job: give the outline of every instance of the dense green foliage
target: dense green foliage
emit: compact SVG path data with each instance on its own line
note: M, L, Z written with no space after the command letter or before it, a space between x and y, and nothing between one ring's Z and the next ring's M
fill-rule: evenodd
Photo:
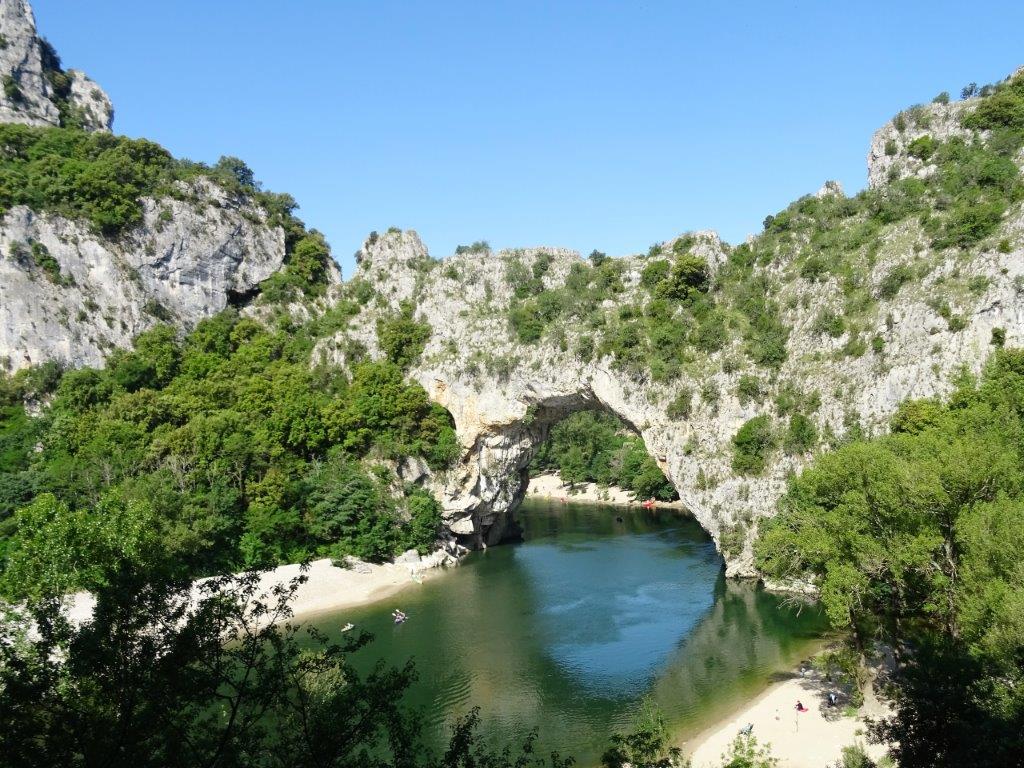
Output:
M615 733L611 736L609 749L602 755L602 768L674 768L683 766L680 747L670 747L670 737L662 713L650 700L644 700L633 724L633 729L629 734Z
M531 465L531 472L557 471L564 482L571 484L593 482L603 486L615 485L633 492L638 499L654 498L666 501L679 498L676 491L646 450L641 438L629 432L625 425L611 413L594 411L582 411L573 414L552 427L549 438L540 448Z
M379 320L377 324L378 342L385 354L403 369L408 368L420 356L431 334L432 330L429 324L414 319L415 307L411 302L402 302L399 312L394 316Z
M733 437L732 442L734 451L732 465L733 469L740 474L760 474L765 470L768 461L778 442L770 418L766 415L760 415L745 422Z
M1009 766L1011 756L1024 754L1024 566L1020 557L1024 542L1024 352L1005 350L994 353L979 381L964 377L946 404L931 400L905 402L892 421L892 434L868 441L854 442L820 458L791 483L778 516L765 524L755 550L759 567L774 579L811 578L820 585L822 601L833 625L852 632L860 649L876 636L891 641L897 650L908 649L903 659L909 668L898 691L896 715L876 732L892 742L900 766L948 765Z
M236 197L253 200L269 214L269 223L284 228L286 241L286 267L268 281L267 291L273 301L299 293L316 294L324 290L330 256L329 248L320 233L308 232L293 213L297 206L292 197L263 191L245 164L236 158L224 157L213 167L173 158L166 150L153 142L98 132L86 132L73 127L55 128L5 124L0 125L0 213L16 205L25 205L36 211L53 211L70 218L87 220L97 232L113 238L142 222L142 197L182 199L188 194L180 182L200 177L208 178ZM32 242L11 256L24 260L32 256L54 281L53 264L47 269L44 256L29 250L39 245Z
M506 269L506 280L514 289L514 299L509 311L509 322L519 341L531 344L548 334L567 349L563 327L570 322L585 331L575 351L583 359L609 355L615 366L639 376L648 374L657 380L675 379L698 352L704 354L722 349L728 337L724 316L709 293L710 285L707 262L691 253L694 240L685 237L674 244L671 259L652 257L644 267L641 284L650 292L648 302L620 306L616 312L607 312L601 302L618 297L625 291L622 261L603 257L573 264L563 286L548 288L543 281L551 262L550 254L539 254L530 266L514 258Z
M398 670L379 666L363 676L354 669L351 657L367 653L368 635L346 635L340 645L329 642L321 633L289 621L291 600L305 575L268 592L260 592L258 573L211 579L194 588L160 538L160 517L143 501L75 513L45 496L25 524L38 532L36 522L60 532L61 549L35 548L36 557L19 561L22 577L33 586L24 605L0 614L0 749L4 764L50 768L101 765L116 768L242 768L305 768L312 765L336 768L568 768L572 760L535 757L532 734L520 749L493 750L480 741L476 711L454 724L448 748L438 755L423 745L424 716L402 704L403 694L416 677L411 663ZM97 600L91 620L75 625L66 619L59 600L71 580L90 590ZM68 567L83 566L70 581L58 565L62 554L87 555Z
M422 549L434 541L439 520L438 503L422 489L402 488L384 465L370 471L362 460L423 456L435 469L448 465L458 450L449 414L430 402L420 386L405 384L400 368L391 362L357 364L350 381L338 372L309 367L310 338L301 333L273 332L230 311L203 322L183 341L163 325L140 336L133 351L115 352L104 370L83 369L63 374L49 407L41 418L27 418L21 401L39 387L40 374L22 374L4 383L0 437L0 512L11 563L24 543L12 531L12 510L49 491L78 515L114 501L146 500L157 513L163 544L194 572L206 572L327 555L353 554L376 560L413 547ZM54 387L54 375L41 385Z

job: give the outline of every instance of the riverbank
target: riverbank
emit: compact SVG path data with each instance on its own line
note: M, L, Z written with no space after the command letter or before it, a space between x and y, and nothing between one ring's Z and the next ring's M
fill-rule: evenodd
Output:
M835 707L828 706L828 693L836 689L817 672L810 669L805 675L795 672L786 674L755 699L683 745L684 751L691 759L693 768L709 768L721 766L722 756L740 731L748 725L753 725L751 732L760 745L768 745L780 768L820 768L841 760L842 747L861 744L876 762L887 751L880 745L867 743L865 717L879 718L888 714L888 707L875 697L869 687L864 705L853 715L844 714L842 701ZM797 712L795 704L799 701L807 708L807 712Z
M619 506L638 506L644 501L635 499L630 491L614 486L603 487L593 483L582 483L571 486L563 482L557 473L550 473L530 478L527 490L527 499L547 499L559 501L604 504ZM681 501L664 502L659 500L656 505L660 508L686 509Z
M311 561L305 573L307 580L298 587L290 604L294 619L305 620L321 614L369 604L384 600L441 575L448 569L443 565L453 559L440 552L424 558L408 553L390 563L376 564L350 559L347 567L336 567L330 559ZM270 595L275 586L288 583L300 575L302 565L289 563L261 573L256 595ZM91 617L96 601L90 593L80 591L71 597L67 615L73 623L83 623Z
M359 561L351 562L347 568L337 567L328 559L313 561L306 572L308 580L298 587L291 605L295 619L304 620L323 613L346 609L382 601L439 576L447 570L439 564L427 564L428 558L416 562L402 561L380 564L372 564ZM299 575L301 566L293 564L280 566L261 575L259 592L271 590L274 585L287 582Z

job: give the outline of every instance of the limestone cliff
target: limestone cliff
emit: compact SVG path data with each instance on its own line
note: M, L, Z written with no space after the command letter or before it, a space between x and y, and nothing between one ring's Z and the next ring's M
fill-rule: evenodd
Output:
M60 60L50 45L37 35L34 15L27 0L0 0L0 77L3 87L0 97L0 122L58 126L72 123L88 130L110 130L113 118L113 107L105 92L82 72L62 69Z
M995 343L1024 344L1024 211L1013 203L992 234L968 247L949 247L932 234L945 213L878 217L873 208L904 192L886 186L908 176L927 178L936 168L908 148L921 136L984 142L985 136L962 127L960 117L974 101L920 108L909 125L896 120L876 134L868 160L872 191L848 199L831 183L767 222L766 233L735 249L710 232L695 233L662 244L649 254L616 260L621 289L581 315L570 305L583 297L583 273L600 280L600 272L573 252L549 247L497 252L476 247L436 262L412 230L370 236L360 251L354 285L371 285L378 299L366 303L348 328L320 344L317 355L341 365L364 351L379 357L378 322L415 303L415 317L431 326L430 340L410 374L454 416L464 453L457 467L434 482L442 489L448 527L471 546L496 543L507 533L527 482L526 467L551 425L576 409L601 408L613 412L636 430L694 515L719 543L731 575L752 575L751 542L759 516L771 515L790 475L852 430L867 434L883 431L901 400L945 394L958 371L978 371ZM658 295L644 276L652 262L693 256L707 264L711 286L707 292L725 317L729 336L718 349L688 351L678 371L665 377L627 363L629 342L610 353L605 342L646 317ZM776 444L764 471L742 474L734 468L734 437L747 421L763 414L778 434L792 419L793 401L805 402L804 412L817 429L813 443L787 451ZM776 364L758 363L757 337L742 316L742 302L752 300L735 286L739 280L764 292L785 332L785 360ZM516 306L543 316L545 296L563 303L536 338L525 342L514 326ZM524 276L538 283L522 302ZM677 323L693 322L693 315L676 308Z
M182 199L143 200L143 224L117 239L98 236L87 224L17 206L0 218L0 352L9 371L54 359L71 366L100 365L111 349L129 347L135 336L158 322L171 322L184 329L225 308L233 296L243 296L282 267L285 252L283 230L267 224L266 213L249 200L235 198L204 178L182 186ZM56 262L58 279L39 267L34 254L45 253Z
M16 204L0 214L0 370L11 371L51 360L72 366L99 365L113 348L130 346L133 338L157 322L171 322L184 329L225 308L232 300L248 298L260 283L281 269L286 257L284 231L250 193L229 190L201 172L171 183L156 196L140 199L141 220L121 232L105 233L93 223L44 207L38 211ZM54 50L37 36L31 7L23 0L0 0L0 73L5 87L0 95L0 122L108 132L113 112L107 95L81 72L63 71ZM100 183L115 184L108 174Z

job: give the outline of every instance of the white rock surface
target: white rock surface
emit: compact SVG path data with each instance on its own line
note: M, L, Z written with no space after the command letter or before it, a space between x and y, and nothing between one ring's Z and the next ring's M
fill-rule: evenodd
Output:
M34 16L28 0L0 0L0 77L3 86L0 90L0 122L55 126L60 125L59 97L46 73L47 61L42 43L37 34ZM110 100L100 87L81 72L70 70L66 73L71 82L67 101L81 114L83 127L89 130L110 130L114 112Z
M968 140L972 133L960 125L961 116L975 107L979 99L968 99L947 104L934 103L916 106L902 112L873 134L868 156L868 186L875 188L899 179L910 177L924 177L934 172L935 165L907 154L907 148L912 142L924 136L930 136L938 142L958 137Z
M282 267L285 250L283 230L267 225L265 212L250 203L235 199L204 178L182 186L184 200L144 200L144 223L116 242L94 234L87 224L17 206L0 219L0 361L10 371L53 359L72 366L99 365L113 348L128 347L135 336L163 319L185 329L225 308L233 294L245 294ZM60 282L56 282L34 263L32 246L44 249L60 266Z
M86 130L103 131L109 131L112 125L114 114L113 106L107 94L95 82L82 72L75 70L68 70L67 74L71 79L69 99L73 107L77 108L81 116L83 126Z
M507 278L510 263L517 259L529 266L541 251L552 255L544 285L560 286L580 255L565 250L539 249L460 255L433 262L414 231L391 232L363 245L356 277L373 284L385 300L368 305L345 332L319 346L317 357L343 364L348 342L359 341L375 358L380 356L375 337L376 318L395 311L402 300L415 299L417 317L430 323L434 333L411 375L453 415L464 454L455 468L433 481L442 498L448 527L465 544L477 547L497 543L514 528L513 511L526 492L527 466L552 425L573 411L597 407L616 414L641 435L649 452L676 487L684 503L717 541L738 527L746 541L741 551L726 552L729 575L754 575L750 545L757 518L773 514L788 475L806 464L812 456L788 456L778 450L764 477L740 477L731 470L731 440L744 421L763 413L773 417L778 428L785 426L772 401L784 383L806 394L818 391L822 404L812 416L821 433L844 434L854 422L869 434L883 431L902 400L947 394L952 376L962 367L977 373L990 353L993 328L1004 328L1008 345L1024 345L1024 217L1018 209L1003 231L1014 244L1010 253L985 251L965 261L959 253L931 254L937 263L923 280L906 285L893 300L881 299L862 338L881 337L885 350L856 357L840 354L848 336L832 339L812 329L820 311L843 306L839 281L807 282L777 264L757 268L780 279L778 299L790 333L787 361L778 373L724 366L725 360L742 358L740 341L708 357L699 373L661 384L616 369L609 358L585 363L574 354L581 329L562 327L567 343L561 345L549 335L536 344L518 344L510 330L507 312L513 289ZM876 286L894 265L914 262L928 245L915 220L889 228L870 277ZM669 418L666 407L684 386L696 392L710 382L722 393L717 407L695 395L693 412L688 419ZM741 404L735 392L738 379L746 371L760 375L770 390L762 403ZM625 259L625 292L612 307L646 302L638 283L643 257ZM715 265L726 259L726 249L713 234L701 233L693 247ZM933 307L935 295L946 297L967 325L955 332ZM968 281L974 276L982 281L973 293L952 291L953 280Z

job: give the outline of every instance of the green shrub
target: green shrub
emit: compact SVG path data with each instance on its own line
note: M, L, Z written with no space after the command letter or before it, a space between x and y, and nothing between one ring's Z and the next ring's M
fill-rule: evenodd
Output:
M891 299L897 295L902 287L913 279L913 272L909 265L905 264L900 264L893 267L882 280L879 286L879 294L882 298Z
M732 467L738 474L755 475L763 473L771 454L777 445L777 441L770 418L766 415L759 415L744 423L732 439L733 451Z
M692 404L694 393L692 388L688 387L683 387L667 407L666 413L669 418L676 420L689 418L692 412Z
M641 272L641 284L647 288L652 289L667 278L670 270L670 265L668 261L664 259L653 260L646 263Z
M490 253L491 248L488 242L483 240L476 241L469 245L458 245L455 250L455 255L472 254L483 254Z
M737 397L741 405L746 405L752 402L760 403L763 398L764 394L761 381L758 377L744 373L740 378L737 385Z
M842 336L845 331L845 322L841 316L830 310L823 310L814 321L813 330L820 335L825 335L835 338Z
M539 312L536 302L528 300L512 306L510 310L509 321L519 341L523 343L534 343L540 339L544 331L545 323Z
M907 147L907 153L911 156L926 161L934 154L939 144L930 135L924 135L911 142Z
M403 301L396 315L378 320L377 325L378 345L391 361L403 369L408 368L421 354L432 333L430 325L424 321L420 322L414 319L415 305L410 301Z
M867 344L859 334L852 334L844 345L842 352L845 356L857 358L862 357L867 351Z
M795 413L790 418L784 441L784 449L788 454L795 455L807 453L816 446L818 438L817 428L812 420L801 414Z
M15 103L24 103L24 95L17 81L10 75L3 75L3 87L4 93L7 99Z
M689 254L684 254L677 257L671 266L666 277L658 283L654 293L661 297L681 301L688 301L694 299L698 293L704 292L708 289L709 273L706 260L700 257Z

